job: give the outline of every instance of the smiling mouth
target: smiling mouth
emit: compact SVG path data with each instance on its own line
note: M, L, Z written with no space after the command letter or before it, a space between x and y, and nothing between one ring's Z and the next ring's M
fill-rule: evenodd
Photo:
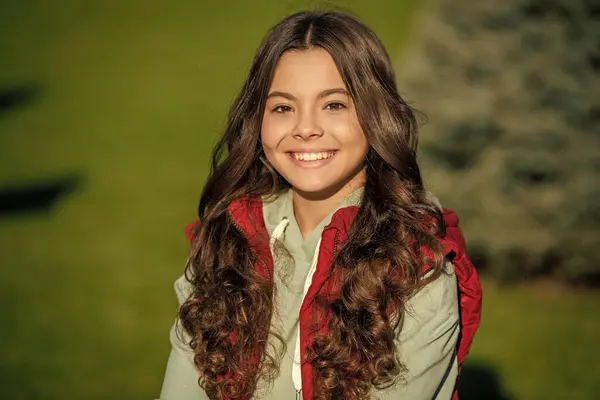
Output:
M334 156L337 152L337 149L332 151L320 152L289 152L288 154L293 158L298 161L315 161L328 159Z

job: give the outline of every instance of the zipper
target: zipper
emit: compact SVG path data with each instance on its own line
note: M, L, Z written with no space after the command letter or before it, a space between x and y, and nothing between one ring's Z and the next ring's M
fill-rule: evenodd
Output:
M336 230L336 232L334 238L333 256L333 261L331 262L335 261L335 259L339 245L339 230ZM318 330L318 316L316 312L316 308L313 303L312 308L313 306L313 332L317 332ZM296 390L296 400L302 400L301 391ZM328 226L324 227L324 231L330 227ZM315 250L319 252L320 249ZM331 267L333 268L333 263Z
M242 229L237 223L235 220L235 219L229 210L227 210L227 213L234 227L248 240L250 239L246 236L246 235Z
M266 262L260 257L258 256L252 247L250 240L242 228L238 225L233 216L229 210L227 210L227 213L233 225L236 229L247 241L249 245L250 249L251 252L258 261L263 265L265 270L267 274L272 275L270 272ZM249 400L254 400L254 396L250 396ZM273 290L272 292L272 296L274 294Z
M337 253L337 252L339 245L339 230L336 230L336 232L334 236L334 241L333 250L332 255L333 253L333 258L331 268L333 268L333 263L335 260ZM314 332L317 332L318 326L318 319L316 313L313 313L314 317L313 316ZM325 229L326 229L330 226L326 226ZM318 248L317 251L319 250Z
M336 233L334 237L334 245L333 250L334 260L335 262L335 257L337 256L337 252L339 244L339 230L336 230Z
M242 228L238 225L233 216L229 210L227 210L227 213L233 225L236 229L247 241L250 247L250 250L254 256L264 267L265 271L269 274L269 269L266 262L256 254L250 243L250 240Z
M296 395L295 399L298 400L302 400L302 393L301 395L302 390L300 389L301 390L296 390Z

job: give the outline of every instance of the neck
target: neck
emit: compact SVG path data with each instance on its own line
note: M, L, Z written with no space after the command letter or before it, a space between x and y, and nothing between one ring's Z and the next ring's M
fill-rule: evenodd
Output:
M323 219L337 208L344 200L349 195L355 190L363 186L365 177L363 171L356 176L342 187L329 195L320 196L313 193L306 193L293 189L293 203L294 215L299 227L301 233L304 240L312 232Z

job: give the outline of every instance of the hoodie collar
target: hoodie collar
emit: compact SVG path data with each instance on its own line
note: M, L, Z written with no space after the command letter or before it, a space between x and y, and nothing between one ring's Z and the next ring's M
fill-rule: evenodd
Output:
M259 256L271 258L269 246L269 235L263 215L263 202L261 198L247 196L232 202L228 209L233 220L250 241L251 245L258 250ZM326 229L336 228L341 234L340 240L345 240L348 231L357 214L364 195L364 188L359 188L346 198L332 216ZM458 217L453 211L443 208L443 217L446 228L446 234L442 239L445 255L449 255L460 256L465 253L465 241L458 224ZM274 227L282 221L274 220Z
M293 207L293 193L290 188L279 195L263 197L265 226L269 232L273 232L278 225L285 219L289 221L295 218ZM344 216L348 213L342 211L347 208L358 208L362 202L364 194L364 188L360 187L351 192L334 211L324 218L325 224L318 224L329 227L333 226L341 228L353 222L344 217L340 221L340 216ZM356 212L348 214L353 216Z

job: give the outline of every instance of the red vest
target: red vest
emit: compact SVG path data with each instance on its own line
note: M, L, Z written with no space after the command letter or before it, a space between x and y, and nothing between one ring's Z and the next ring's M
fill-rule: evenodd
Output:
M335 298L340 278L334 275L330 278L330 272L335 253L347 239L347 233L359 209L356 205L340 209L333 214L331 221L325 228L322 234L316 270L312 282L301 306L299 316L301 355L302 361L307 359L306 349L311 347L315 331L321 334L327 333L327 323L320 323L327 319L327 315L321 315L311 305L317 293ZM458 226L458 218L452 211L444 209L443 215L446 226L446 234L442 241L445 256L452 262L457 277L459 293L460 323L461 330L457 352L459 370L466 357L481 318L482 291L475 268L466 255L464 238ZM273 260L269 245L269 235L264 224L262 200L245 198L233 202L228 209L234 222L244 233L257 257L261 260L256 266L262 276L270 280L273 276ZM302 378L302 400L311 400L313 396L313 369L310 361L303 361L301 368ZM186 227L187 239L192 239L192 228L197 222ZM458 395L455 389L453 400L458 400ZM424 267L422 272L426 272L428 267Z

